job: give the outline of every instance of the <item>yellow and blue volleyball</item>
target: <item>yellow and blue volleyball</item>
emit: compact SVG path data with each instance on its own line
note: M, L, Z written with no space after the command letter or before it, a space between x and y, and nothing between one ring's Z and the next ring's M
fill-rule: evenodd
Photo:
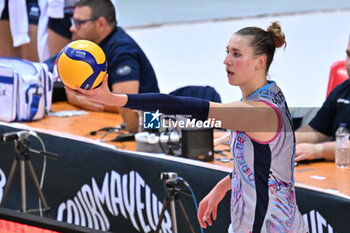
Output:
M77 40L70 43L63 48L59 55L57 59L57 66L58 74L64 84L70 88L74 89L78 87L85 89L92 89L99 85L102 81L107 71L107 64L106 57L102 49L96 44L90 41L86 40Z

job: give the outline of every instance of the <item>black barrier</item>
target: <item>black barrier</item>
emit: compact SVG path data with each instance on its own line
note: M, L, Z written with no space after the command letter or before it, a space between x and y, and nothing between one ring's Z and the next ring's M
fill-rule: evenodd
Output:
M44 184L43 192L51 209L51 216L55 219L77 225L123 233L142 232L154 232L165 193L163 182L159 177L160 172L174 172L188 181L195 193L198 202L206 195L219 180L226 176L226 172L164 159L165 154L158 157L152 157L114 150L96 145L45 134L39 134L46 146L48 151L59 155L58 161L47 160L47 171ZM347 232L349 227L346 219L350 214L350 201L347 199L306 189L296 188L296 194L299 207L312 233L321 232ZM13 143L0 143L0 199L1 199L6 181L15 153ZM218 208L218 217L213 226L206 229L206 233L226 232L230 221L229 210L229 192ZM20 209L20 195L19 174L16 174L12 185L6 207L16 210ZM194 204L190 197L179 194L196 232L200 232ZM28 208L38 208L37 194L28 180ZM163 233L171 232L170 208L167 209L161 229ZM42 157L33 155L31 159L38 176L41 171ZM189 232L182 216L178 214L179 232L184 233ZM0 126L0 134L17 130L9 127ZM30 140L30 146L41 150L39 143L34 140Z
M159 177L160 172L167 171L176 172L191 185L199 202L206 195L217 182L228 174L225 172L173 161L130 153L118 151L100 146L45 134L39 134L46 145L47 150L60 156L58 161L47 160L47 169L43 191L51 211L51 216L58 220L97 229L108 230L114 232L154 232L165 193L163 182ZM214 227L209 228L204 232L226 232L230 221L229 212L229 193L218 208L219 214ZM12 143L1 143L0 148L0 169L6 177L15 154ZM20 209L20 190L19 179L16 175L6 204L6 208ZM199 226L196 216L195 206L191 197L179 194L196 232L200 232ZM37 196L34 189L29 184L28 189L28 208L37 208L38 204ZM171 231L170 209L168 207L161 229L163 233ZM33 156L31 160L37 173L41 170L42 158ZM0 134L5 132L14 131L15 129L2 126L0 130ZM179 232L187 232L187 224L179 224ZM31 146L40 149L40 145L34 140L30 140ZM178 218L179 223L186 222L179 213Z
M349 225L348 219L350 215L350 200L345 198L329 194L311 190L303 188L296 188L296 195L299 206L300 211L303 213L304 221L308 223L310 232L315 233L322 233L349 232Z

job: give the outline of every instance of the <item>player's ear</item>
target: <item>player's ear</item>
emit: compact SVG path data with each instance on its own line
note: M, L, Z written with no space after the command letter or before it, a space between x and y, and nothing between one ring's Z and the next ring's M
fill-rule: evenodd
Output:
M257 58L255 68L257 70L264 68L266 64L267 58L267 56L266 55L262 55L258 57Z

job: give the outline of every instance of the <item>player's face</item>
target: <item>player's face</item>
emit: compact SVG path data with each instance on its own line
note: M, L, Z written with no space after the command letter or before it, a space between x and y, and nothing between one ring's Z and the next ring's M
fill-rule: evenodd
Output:
M227 76L228 78L228 82L232 85L236 86L240 86L251 80L254 76L255 71L256 59L253 52L253 48L249 46L250 39L249 36L242 36L234 34L230 39L227 46L227 54L224 63L226 67Z
M346 63L346 68L349 78L350 76L350 41L349 41L346 51L346 61L345 59Z
M89 40L93 42L98 43L98 38L97 22L96 24L97 18L92 17L92 15L91 8L87 6L83 6L81 7L76 7L73 17L72 24L70 30L72 33L72 40L78 40L80 39Z

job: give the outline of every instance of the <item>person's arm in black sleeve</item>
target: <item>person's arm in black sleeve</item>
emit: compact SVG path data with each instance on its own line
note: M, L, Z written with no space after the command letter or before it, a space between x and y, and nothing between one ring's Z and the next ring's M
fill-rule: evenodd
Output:
M316 115L311 121L308 125L302 127L296 131L296 143L295 161L312 160L322 158L329 160L334 160L335 146L335 142L328 141L332 133L332 128L333 122L335 118L335 109L337 97L337 93L333 91L328 97L321 108Z
M76 88L76 91L66 87L66 90L73 95L84 97L94 101L97 103L101 103L138 110L149 111L154 111L158 110L166 114L178 114L189 115L198 120L206 120L208 117L210 104L208 100L200 99L198 98L173 96L164 94L155 93L133 94L119 94L110 92L108 85L108 76L107 74L99 88L88 90L80 88Z
M315 117L313 118L309 124L312 128L318 132L330 137L332 136L332 128L334 120L335 120L336 106L337 97L336 92L333 91L328 97L325 101L320 109L317 113Z
M208 118L209 108L209 101L204 99L189 97L181 97L155 93L146 93L144 94L139 94L135 95L131 94L128 94L128 101L124 107L128 108L141 110L146 111L155 111L159 110L161 113L172 115L177 114L188 115L197 120L205 120Z

